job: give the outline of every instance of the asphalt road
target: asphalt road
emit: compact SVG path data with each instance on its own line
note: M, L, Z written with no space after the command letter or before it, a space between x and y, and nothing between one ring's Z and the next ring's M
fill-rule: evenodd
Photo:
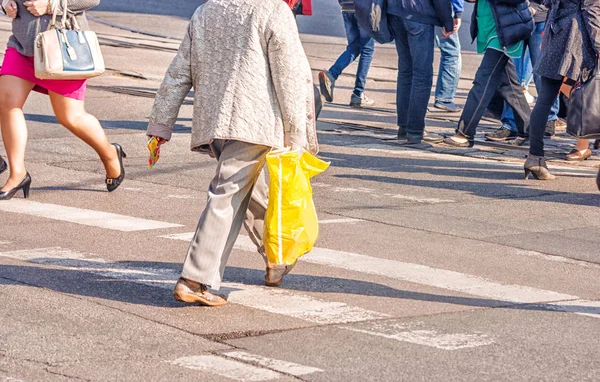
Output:
M593 178L596 168L553 161L551 168L559 177L555 182L523 181L521 161L502 160L491 151L469 156L469 152L403 146L389 139L395 135L395 53L393 47L378 47L368 82L368 92L377 102L375 110L354 110L346 107L353 85L352 68L337 82L335 103L327 105L318 124L322 158L331 162L331 168L313 180L314 197L321 223L318 244L285 279L282 288L263 287L264 265L245 235L238 240L226 271L223 290L230 302L222 308L189 307L172 300L172 289L206 198L206 190L215 168L213 159L189 151L191 104L183 106L172 141L165 145L157 168L148 171L144 131L154 95L178 41L146 36L92 22L101 39L109 73L90 82L86 108L100 119L111 141L120 142L127 153L127 180L116 193L105 193L102 168L94 153L57 124L45 96L33 93L25 108L29 131L27 166L33 178L30 200L18 198L0 204L0 381L488 381L600 381L600 286L600 202ZM174 0L162 11L159 2L105 1L92 16L122 26L175 37L182 35L193 4ZM328 10L321 15L300 20L303 42L314 70L328 67L344 47L335 1L319 1L316 8ZM452 117L428 115L428 129L452 132ZM458 101L463 104L470 80L461 80ZM0 41L8 39L8 24L0 19ZM477 56L464 54L469 67L476 66ZM481 128L498 127L486 121Z

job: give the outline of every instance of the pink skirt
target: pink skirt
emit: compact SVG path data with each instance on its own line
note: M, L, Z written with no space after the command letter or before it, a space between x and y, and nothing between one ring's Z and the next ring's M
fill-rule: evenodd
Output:
M70 98L83 101L85 98L87 80L55 80L39 79L35 77L34 58L21 55L16 49L9 47L5 53L4 60L0 71L0 75L11 75L17 77L35 84L33 90L47 95L49 91Z

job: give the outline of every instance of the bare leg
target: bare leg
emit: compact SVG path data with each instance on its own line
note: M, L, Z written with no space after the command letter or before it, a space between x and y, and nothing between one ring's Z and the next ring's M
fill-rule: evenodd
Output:
M25 118L22 109L28 96L33 88L34 84L20 78L8 75L0 76L0 124L3 140L6 150L9 164L10 174L9 178L1 191L7 191L15 187L24 179L26 172L24 159L27 140L27 130Z
M51 103L58 121L76 136L82 140L96 151L105 167L107 178L117 178L120 174L120 166L117 153L116 148L110 144L102 127L96 117L86 112L84 106L84 102L79 100L69 98L53 92L49 92Z

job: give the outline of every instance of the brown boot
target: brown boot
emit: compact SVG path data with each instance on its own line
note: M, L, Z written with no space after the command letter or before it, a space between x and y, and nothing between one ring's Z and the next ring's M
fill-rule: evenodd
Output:
M268 263L267 266L265 276L265 284L268 286L280 286L282 282L284 276L288 274L295 267L296 263L295 261L292 265L280 264L276 264Z
M198 303L205 306L220 306L224 305L228 302L223 296L210 293L206 285L182 278L177 281L174 291L174 300L189 303Z

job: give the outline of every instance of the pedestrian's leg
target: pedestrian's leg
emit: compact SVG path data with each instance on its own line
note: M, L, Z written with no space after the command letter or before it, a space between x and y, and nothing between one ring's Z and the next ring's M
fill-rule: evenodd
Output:
M396 48L398 56L398 70L397 81L396 102L397 110L398 138L405 138L408 121L408 108L411 96L411 92L413 77L412 60L408 43L408 38L403 19L398 16L391 15L389 19L391 28L394 35Z
M97 118L85 111L84 101L69 98L53 92L49 92L50 100L55 114L58 121L72 133L94 149L99 156L105 168L107 178L118 178L120 175L120 164L116 148L108 141L106 134Z
M529 134L530 140L530 154L541 157L544 157L544 144L543 140L545 127L547 119L555 99L561 87L562 81L550 79L545 77L541 77L540 82L540 90L536 104L531 114L531 118Z
M361 98L365 88L368 74L372 60L375 47L375 42L365 30L358 26L359 31L361 48L356 77L355 85L353 93L356 97Z
M354 14L346 12L343 12L343 18L346 31L346 35L348 43L346 49L339 57L329 70L329 72L335 81L340 76L344 69L352 63L357 58L360 53L361 48L360 37L360 32Z
M435 93L435 102L450 103L454 102L454 98L457 90L461 72L461 47L458 33L454 33L449 38L441 38L439 35L436 37L440 51L440 62Z
M514 112L514 118L517 132L520 137L528 137L528 127L531 110L527 101L521 89L515 66L509 59L503 69L501 77L502 79L498 87L498 92L506 102L510 105Z
M473 86L470 91L458 125L457 133L459 137L473 139L478 125L498 86L502 79L502 74L505 66L509 59L504 53L493 49L487 49L484 54L482 61L475 75Z
M532 66L535 67L540 58L541 54L542 41L543 37L543 33L545 29L545 22L539 22L535 24L535 28L533 33L529 39L529 49L531 61ZM553 105L549 116L547 121L554 121L558 120L558 114L560 110L560 102L558 96L557 96ZM538 95L540 91L540 76L534 73L533 77Z
M433 83L433 69L435 29L433 25L425 24L413 21L405 20L405 24L408 31L408 43L412 60L413 77L412 78L411 98L408 107L408 123L407 130L409 137L416 141L423 137L425 126L425 117Z
M26 175L25 163L24 160L27 141L27 130L25 118L22 109L30 93L35 84L20 78L8 75L4 75L0 77L0 126L9 164L10 174L9 178L2 189L3 192L13 189L21 183Z
M269 147L232 140L214 140L212 148L219 161L215 175L209 188L206 206L202 214L194 237L191 242L183 268L182 277L204 285L210 286L219 290L223 273L231 251L244 221L254 186L265 164L266 155L270 151Z
M244 222L244 226L251 240L256 246L258 251L267 265L268 262L265 253L263 240L265 225L265 217L268 204L268 195L269 187L267 179L267 169L265 168L258 177L251 195L251 197Z

